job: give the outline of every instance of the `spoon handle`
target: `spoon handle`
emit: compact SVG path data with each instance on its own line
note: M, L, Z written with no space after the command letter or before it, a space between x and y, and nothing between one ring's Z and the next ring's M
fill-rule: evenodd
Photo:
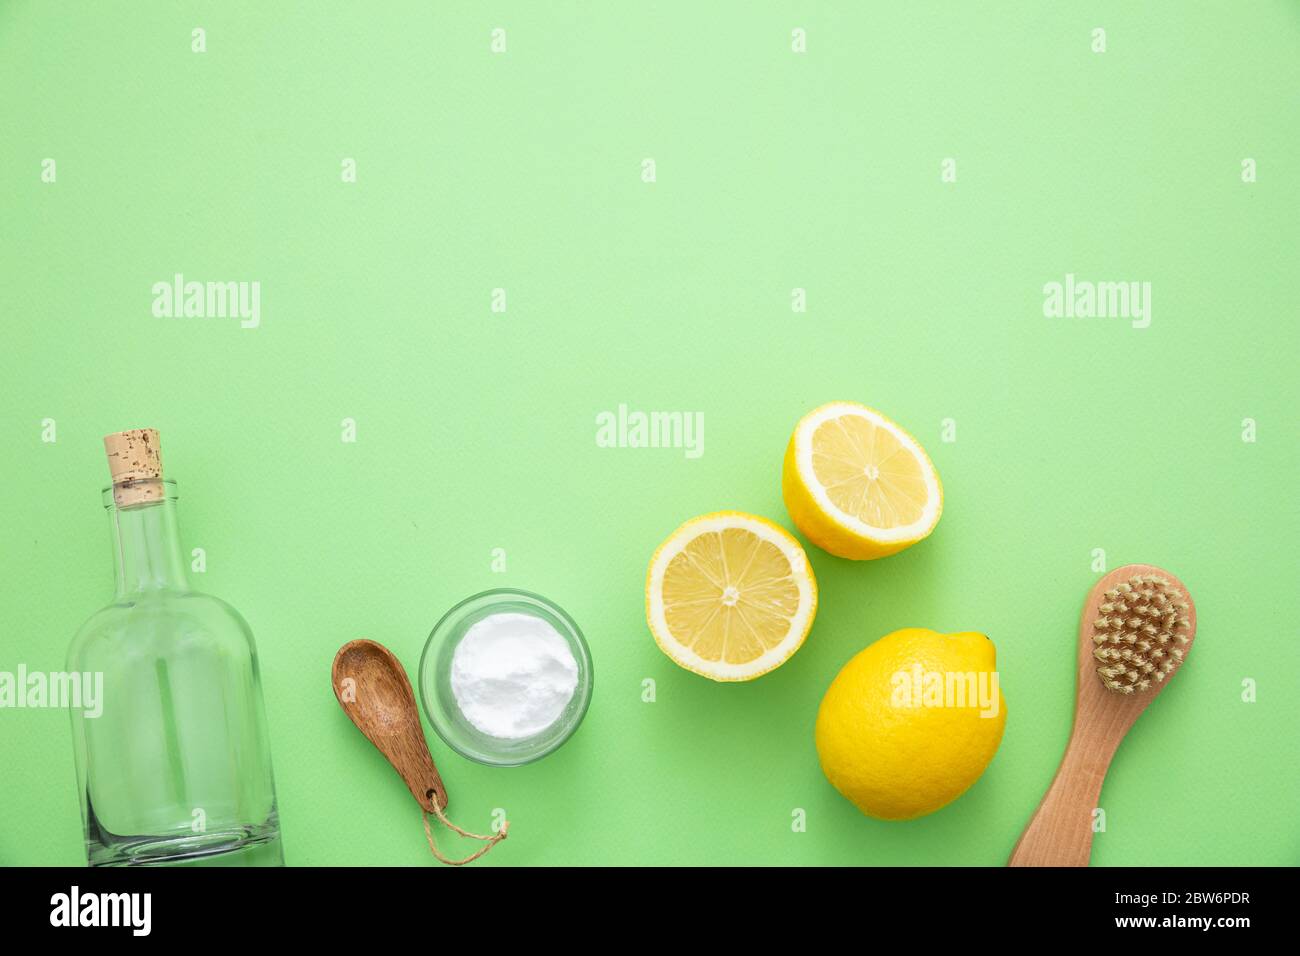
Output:
M386 736L376 734L358 724L362 731L381 752L403 779L415 799L426 810L432 813L436 809L446 810L448 798L444 784L434 763L422 733L415 735L408 733Z

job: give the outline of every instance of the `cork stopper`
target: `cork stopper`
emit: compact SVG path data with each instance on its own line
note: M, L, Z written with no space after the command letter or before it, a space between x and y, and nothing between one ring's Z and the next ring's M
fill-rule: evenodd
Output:
M110 469L115 505L120 508L130 507L164 499L164 491L159 434L154 428L128 430L108 435L103 438Z

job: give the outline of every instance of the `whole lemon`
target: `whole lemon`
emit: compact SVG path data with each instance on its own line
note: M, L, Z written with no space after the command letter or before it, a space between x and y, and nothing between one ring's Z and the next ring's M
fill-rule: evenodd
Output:
M854 656L835 677L821 703L815 727L815 741L822 769L833 786L867 815L890 820L910 819L936 811L961 795L979 778L997 750L1005 727L1006 707L997 679L995 646L985 635L971 632L943 635L927 629L904 629L887 634Z

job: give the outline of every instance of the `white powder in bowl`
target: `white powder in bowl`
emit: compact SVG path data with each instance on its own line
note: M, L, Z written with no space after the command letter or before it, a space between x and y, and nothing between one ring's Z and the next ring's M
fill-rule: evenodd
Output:
M489 615L471 626L454 651L450 675L452 691L460 711L476 729L494 738L521 739L541 733L558 719L573 696L578 682L578 665L565 639L544 618L522 613L504 612Z

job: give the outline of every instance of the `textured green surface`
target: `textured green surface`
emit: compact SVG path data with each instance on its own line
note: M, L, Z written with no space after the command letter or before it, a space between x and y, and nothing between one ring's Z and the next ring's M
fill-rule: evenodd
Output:
M0 436L6 457L0 578L0 669L60 669L71 634L111 592L101 435L127 426L156 425L180 492L184 546L206 548L209 569L194 582L238 606L258 633L289 863L431 864L412 798L335 704L327 677L335 648L360 635L388 643L413 672L427 631L454 601L485 587L522 586L560 602L585 629L595 658L596 694L584 727L559 753L525 769L484 769L435 746L459 822L475 830L505 807L513 835L483 863L1002 863L1056 768L1071 718L1075 627L1098 547L1111 565L1152 561L1182 575L1197 600L1201 630L1190 662L1121 748L1101 798L1109 821L1093 852L1097 864L1290 864L1300 860L1296 534L1300 8L1295 2L1092 4L1086 16L1053 4L653 3L57 3L0 2ZM822 607L808 644L782 669L750 685L718 686L678 669L657 651L643 620L643 576L651 550L685 517L732 506L788 523L778 488L783 444L803 411L836 397L877 405L925 442L946 483L946 513L931 540L894 558L858 566L812 550ZM840 665L867 643L900 626L985 630L995 640L1010 717L1000 753L970 793L937 815L901 825L865 819L821 777L811 739L817 702ZM68 721L58 710L0 711L0 863L75 863L82 860ZM1041 287L1066 275L1153 283L1153 323L1044 318ZM179 272L198 280L259 280L262 322L153 318L150 286ZM594 416L617 407L704 412L705 453L596 447ZM508 53L489 52L492 28L507 29ZM793 27L807 29L808 53L790 52ZM489 311L494 287L508 289L507 313ZM792 288L807 288L808 312L791 312ZM193 27L207 29L207 53L190 52ZM341 182L342 158L357 159L358 182ZM957 183L940 182L943 158L957 159ZM507 573L491 572L492 548L507 550ZM1245 157L1258 161L1258 183L1240 181ZM42 419L57 420L57 443L41 442ZM57 183L40 181L43 159L57 160ZM657 161L657 183L641 182L642 159ZM1107 29L1107 52L1090 51L1096 26ZM346 417L358 423L356 444L339 440ZM1245 678L1258 681L1258 702L1241 702Z

